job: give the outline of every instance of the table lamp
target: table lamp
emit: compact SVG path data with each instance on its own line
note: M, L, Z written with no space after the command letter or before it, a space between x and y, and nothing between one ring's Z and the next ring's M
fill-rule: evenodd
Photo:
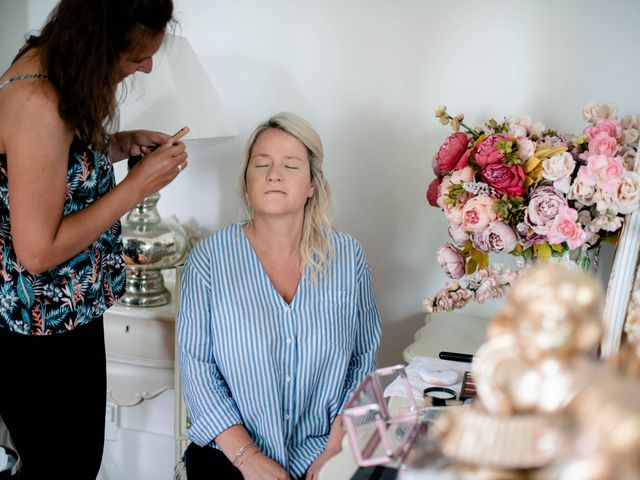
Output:
M226 137L236 135L235 130L225 117L220 100L203 67L186 37L168 35L163 46L154 59L154 66L150 75L136 74L134 89L128 93L125 101L120 108L120 125L122 130L142 129L159 131L171 134L186 125L191 130L184 140L189 141L200 139ZM183 262L188 250L187 236L183 228L176 222L161 218L156 208L161 194L156 193L144 199L129 212L122 221L122 231L126 271L126 292L120 300L123 305L139 307L151 307L164 305L171 302L171 294L164 284L162 269L172 268Z

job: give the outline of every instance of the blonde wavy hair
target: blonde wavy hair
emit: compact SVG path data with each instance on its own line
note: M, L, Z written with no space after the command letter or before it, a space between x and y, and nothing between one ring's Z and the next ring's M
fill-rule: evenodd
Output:
M332 254L332 246L329 235L332 229L330 218L333 203L331 189L322 169L323 161L323 147L319 136L315 129L306 120L292 113L283 112L275 115L259 125L254 131L248 141L242 159L239 183L249 222L253 219L253 210L248 200L246 180L246 174L253 146L260 135L268 129L279 129L293 136L306 147L309 159L311 177L314 182L315 187L313 195L307 199L304 210L304 217L300 250L302 259L301 264L301 273L305 273L308 265L311 279L316 283Z

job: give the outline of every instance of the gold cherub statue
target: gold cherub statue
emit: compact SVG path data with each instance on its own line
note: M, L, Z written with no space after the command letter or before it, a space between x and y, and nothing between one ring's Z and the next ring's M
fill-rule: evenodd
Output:
M595 278L577 269L572 269L560 264L543 264L523 270L507 296L507 302L487 328L487 340L478 351L473 367L480 399L484 407L492 414L507 415L516 413L555 412L566 406L589 378L589 365L587 354L594 351L601 336L601 314L603 299L601 287Z

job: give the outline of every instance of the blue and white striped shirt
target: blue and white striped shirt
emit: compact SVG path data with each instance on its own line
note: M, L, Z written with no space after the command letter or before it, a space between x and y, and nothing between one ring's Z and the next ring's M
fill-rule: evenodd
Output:
M331 233L335 254L317 284L302 278L290 306L275 290L240 225L234 224L203 240L194 247L184 267L178 329L180 368L185 401L192 424L188 434L194 443L204 446L229 427L236 424L243 424L262 452L281 464L294 478L299 478L325 449L333 419L341 412L353 391L374 368L381 334L380 317L371 283L370 269L361 246L354 238L339 232Z

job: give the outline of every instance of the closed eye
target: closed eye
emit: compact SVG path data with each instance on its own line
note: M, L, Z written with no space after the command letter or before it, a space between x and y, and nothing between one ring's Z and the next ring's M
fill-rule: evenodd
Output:
M296 170L300 168L299 167L292 165L285 165L285 168L290 169Z

